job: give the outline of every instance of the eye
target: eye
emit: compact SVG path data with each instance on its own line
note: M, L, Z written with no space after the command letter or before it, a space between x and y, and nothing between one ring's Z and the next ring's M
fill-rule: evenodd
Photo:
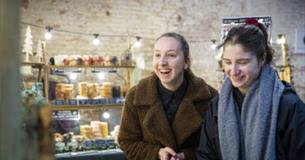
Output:
M227 60L222 60L222 63L226 65L230 65L231 63L231 61Z
M169 54L170 57L176 57L176 54Z
M154 53L154 57L160 57L160 53Z
M174 52L170 52L166 54L168 55L166 56L172 57L176 57L178 55Z
M243 65L249 64L247 63L250 61L246 60L242 60L238 61L238 64Z

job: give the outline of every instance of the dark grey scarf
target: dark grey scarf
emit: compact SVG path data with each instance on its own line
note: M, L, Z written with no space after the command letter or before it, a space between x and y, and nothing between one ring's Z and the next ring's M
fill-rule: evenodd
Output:
M218 126L221 152L223 160L271 160L276 159L276 151L275 138L279 105L280 99L285 86L282 83L278 78L274 70L269 66L263 66L260 76L249 88L244 99L241 110L241 114L238 113L237 105L233 97L232 85L231 81L227 78L224 83L221 89L218 105L219 105L218 114Z

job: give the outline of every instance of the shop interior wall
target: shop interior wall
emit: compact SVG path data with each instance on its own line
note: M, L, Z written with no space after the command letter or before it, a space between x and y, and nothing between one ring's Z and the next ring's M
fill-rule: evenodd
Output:
M74 55L89 54L114 55L119 55L127 49L128 43L128 38L124 37L103 37L103 35L130 35L130 40L134 42L134 36L139 36L143 38L143 44L141 48L134 50L134 58L141 57L145 64L145 68L135 70L133 78L133 85L140 79L148 75L152 72L152 51L154 39L164 32L172 31L180 33L186 37L190 44L192 60L192 70L199 76L203 78L210 84L219 89L223 78L223 74L218 68L217 62L214 57L218 53L210 48L211 40L214 39L219 41L221 36L221 18L226 17L255 16L272 16L272 38L275 40L278 34L284 34L287 36L288 50L290 61L289 63L294 66L292 72L294 84L299 95L305 101L305 54L294 54L295 40L295 30L298 28L305 28L305 0L258 0L254 1L250 0L239 0L235 1L217 0L147 0L143 1L139 0L91 0L87 1L81 0L23 0L21 7L21 22L28 23L40 26L52 26L55 31L51 40L47 42L47 56L50 57L60 54ZM75 34L64 32L56 32L56 30L62 30L89 34L97 33L101 34L101 44L96 47L90 43L94 36L89 35ZM32 27L32 31L34 43L39 39L43 39L44 28ZM280 56L281 52L279 47L275 45L276 51L276 63L281 64ZM21 23L21 44L23 44L26 25Z

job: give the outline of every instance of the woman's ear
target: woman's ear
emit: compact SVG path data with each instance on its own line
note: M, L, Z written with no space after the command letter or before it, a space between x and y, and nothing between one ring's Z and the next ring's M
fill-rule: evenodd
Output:
M184 69L188 69L190 66L190 62L191 64L190 58L186 58L185 60Z
M184 69L188 69L188 64L186 63L185 62Z

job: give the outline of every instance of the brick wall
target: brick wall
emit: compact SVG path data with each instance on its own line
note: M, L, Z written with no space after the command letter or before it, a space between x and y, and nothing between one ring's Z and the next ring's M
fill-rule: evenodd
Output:
M146 68L143 70L137 70L134 76L134 84L139 79L149 74L152 70L151 58L154 39L164 32L171 31L178 32L185 36L190 43L192 60L192 68L195 73L217 88L219 88L222 80L223 74L217 70L217 63L214 58L216 52L210 49L211 39L220 39L221 21L221 17L256 16L263 16L267 15L272 16L273 25L272 30L273 40L278 34L282 33L286 35L289 49L290 63L294 66L292 74L293 75L296 88L300 96L305 100L305 55L297 55L293 54L294 49L295 29L305 27L305 0L272 0L268 1L262 0L253 1L249 0L242 1L208 0L203 1L199 0L147 0L143 1L139 0L92 0L88 1L78 0L26 0L21 7L21 21L26 22L40 26L51 26L56 30L63 30L88 34L84 35L61 32L54 32L53 39L47 43L47 52L49 57L59 54L105 54L118 55L124 51L128 45L128 39L125 35L130 35L130 40L133 41L135 36L140 36L144 38L143 43L143 47L135 51L137 55L143 55ZM94 33L98 33L102 35L121 35L121 37L101 37L102 44L96 47L91 44L93 36L89 35ZM32 31L34 42L38 39L43 39L43 34L45 30L41 28L32 27ZM21 32L23 37L26 25L21 25ZM280 55L279 48L276 55Z

